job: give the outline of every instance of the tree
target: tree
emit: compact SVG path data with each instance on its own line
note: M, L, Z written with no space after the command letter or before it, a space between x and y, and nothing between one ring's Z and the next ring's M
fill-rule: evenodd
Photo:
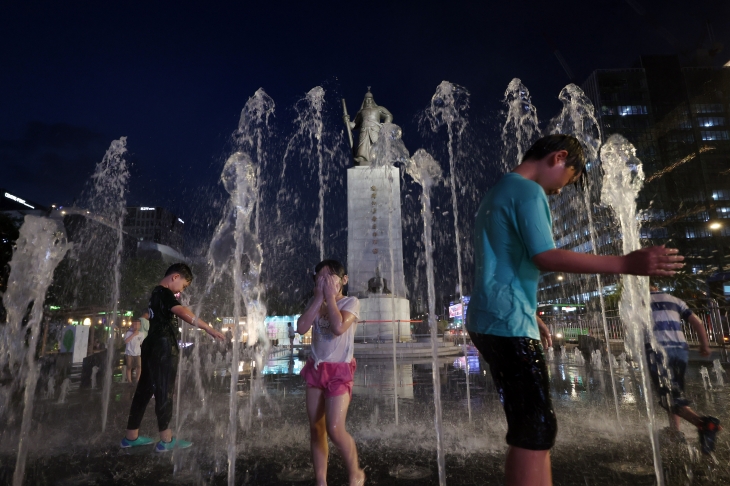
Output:
M169 266L170 265L162 260L155 260L135 257L130 259L123 263L121 274L120 297L120 309L137 311L147 304L151 291L160 282Z

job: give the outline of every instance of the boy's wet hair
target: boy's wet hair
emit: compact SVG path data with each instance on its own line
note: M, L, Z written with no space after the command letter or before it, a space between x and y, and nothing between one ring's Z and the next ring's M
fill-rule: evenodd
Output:
M346 274L346 270L343 264L336 260L324 260L315 267L313 278L317 276L316 275L323 267L327 267L336 275L342 279Z
M193 278L192 272L190 268L187 264L183 263L175 263L168 268L165 274L165 278L166 277L173 274L179 274L188 282L192 282Z
M584 170L585 164L585 157L583 148L578 140L573 136L561 134L549 135L538 140L530 147L523 157L522 162L529 160L539 160L556 151L566 150L568 153L565 164L566 167L574 167L576 174L580 173Z

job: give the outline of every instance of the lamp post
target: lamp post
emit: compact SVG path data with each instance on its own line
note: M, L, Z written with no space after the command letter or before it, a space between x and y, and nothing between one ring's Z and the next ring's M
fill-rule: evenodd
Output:
M718 267L718 272L724 272L724 253L722 244L719 240L720 236L718 233L723 227L722 223L718 221L710 221L708 226L711 231L712 237L717 254L716 256Z

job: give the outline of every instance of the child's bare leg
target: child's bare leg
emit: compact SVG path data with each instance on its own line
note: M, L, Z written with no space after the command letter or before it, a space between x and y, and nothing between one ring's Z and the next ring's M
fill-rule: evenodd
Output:
M163 431L160 431L160 439L164 442L170 442L172 439L172 430L169 428Z
M326 486L328 451L327 433L325 417L325 402L323 390L310 387L306 387L306 401L307 413L310 425L310 444L313 466L315 474L315 484L318 486Z
M132 371L130 359L125 356L126 372L126 376L127 382L132 383Z
M688 406L680 407L674 411L677 413L674 415L676 422L675 421L677 429L679 428L679 417L689 422L693 425L697 427L701 427L703 423L701 417L692 409Z
M138 438L139 434L139 429L127 429L125 435L126 439L132 441L136 440Z
M549 450L544 450L536 451L510 446L507 455L505 467L506 486L532 486L536 485L545 486L552 486L552 481L551 464Z
M359 467L357 449L353 438L346 430L346 416L350 401L350 395L346 393L345 394L328 398L325 401L327 432L332 441L338 448L344 460L349 476L349 481L351 486L359 486L364 484L365 475L363 470Z

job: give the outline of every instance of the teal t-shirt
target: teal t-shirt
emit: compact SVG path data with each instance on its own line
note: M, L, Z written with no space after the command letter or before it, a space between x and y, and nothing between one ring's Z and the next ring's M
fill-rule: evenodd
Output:
M552 221L546 194L540 185L515 173L507 173L483 198L477 214L475 228L475 281L467 315L467 327L469 331L506 337L525 337L540 339L536 318L537 302L537 287L540 271L531 259L536 255L555 248L552 233Z

